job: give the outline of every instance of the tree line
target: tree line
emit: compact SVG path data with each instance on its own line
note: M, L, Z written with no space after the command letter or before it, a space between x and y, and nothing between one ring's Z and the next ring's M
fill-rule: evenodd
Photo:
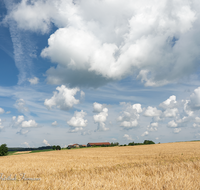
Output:
M61 150L61 149L60 145L46 146L44 146L36 148L8 148L6 144L2 144L0 147L0 156L4 156L8 155L8 151L24 151L41 150L50 149L57 150ZM137 143L131 142L127 145L129 146L144 145L152 144L154 144L156 143L150 140L146 140L142 143ZM101 145L101 147L108 147L119 146L119 142L114 142L116 143L111 143L111 145ZM120 145L121 146L127 146L125 143L124 145ZM97 145L93 145L94 148Z
M144 142L142 143L136 143L132 142L127 145L129 146L142 145L154 144L156 143L150 140L144 140Z
M139 143L131 142L127 145L125 144L123 145L119 145L121 146L128 146L143 145L154 144L156 143L150 140L144 140L144 142L143 143ZM101 147L108 147L119 146L118 142L114 142L116 143L111 143L111 145L101 145ZM94 148L96 145L93 145Z
M31 148L27 147L27 148L20 147L8 148L8 151L28 151L39 150L52 149L52 146L44 146L36 148Z
M57 146L53 145L52 148L54 150L61 150L61 148L58 144Z

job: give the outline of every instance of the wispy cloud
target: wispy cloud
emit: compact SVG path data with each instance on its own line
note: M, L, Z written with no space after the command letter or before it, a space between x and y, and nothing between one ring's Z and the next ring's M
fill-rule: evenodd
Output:
M9 29L13 45L14 52L14 56L15 64L19 71L18 79L18 83L19 85L26 81L27 76L30 76L31 74L32 59L30 55L31 55L34 50L32 49L33 45L30 41L28 36L27 33L19 29L17 23L12 19L8 17L5 18L7 19L3 20L8 23L9 27ZM12 0L4 0L8 13L12 11L14 5L14 1ZM11 56L9 52L7 52L7 53Z

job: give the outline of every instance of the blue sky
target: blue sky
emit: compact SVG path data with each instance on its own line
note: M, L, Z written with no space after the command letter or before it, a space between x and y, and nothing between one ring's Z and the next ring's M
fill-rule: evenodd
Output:
M199 13L200 3L194 0L181 1L177 0L170 1L145 0L124 2L119 0L112 1L104 0L47 0L5 0L0 2L0 144L6 143L10 147L34 147L58 144L63 147L73 143L87 144L89 142L118 142L122 144L133 142L142 142L147 139L162 143L179 141L198 140L200 136L200 87L199 70L200 52L199 47L200 17Z

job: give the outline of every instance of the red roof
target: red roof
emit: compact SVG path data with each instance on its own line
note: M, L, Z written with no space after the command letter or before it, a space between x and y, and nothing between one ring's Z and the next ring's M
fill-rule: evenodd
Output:
M108 142L100 142L98 143L89 143L87 144L94 145L98 145L96 146L100 145L98 146L103 145L112 145Z

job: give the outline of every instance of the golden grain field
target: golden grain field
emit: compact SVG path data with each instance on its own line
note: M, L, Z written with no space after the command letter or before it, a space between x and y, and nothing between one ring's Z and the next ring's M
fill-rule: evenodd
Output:
M25 154L30 152L32 151L20 151L22 152L18 151L20 152L16 152L13 154Z
M13 178L15 174L17 180L11 181L0 181L0 188L3 190L13 189L20 190L46 190L73 189L94 190L99 189L112 190L152 190L159 190L163 189L170 190L195 190L200 189L200 142L183 142L179 143L171 143L141 146L89 148L81 149L55 151L36 153L16 155L0 157L0 173L2 173L2 179ZM22 173L25 173L24 180L22 180ZM40 180L32 180L40 177Z

